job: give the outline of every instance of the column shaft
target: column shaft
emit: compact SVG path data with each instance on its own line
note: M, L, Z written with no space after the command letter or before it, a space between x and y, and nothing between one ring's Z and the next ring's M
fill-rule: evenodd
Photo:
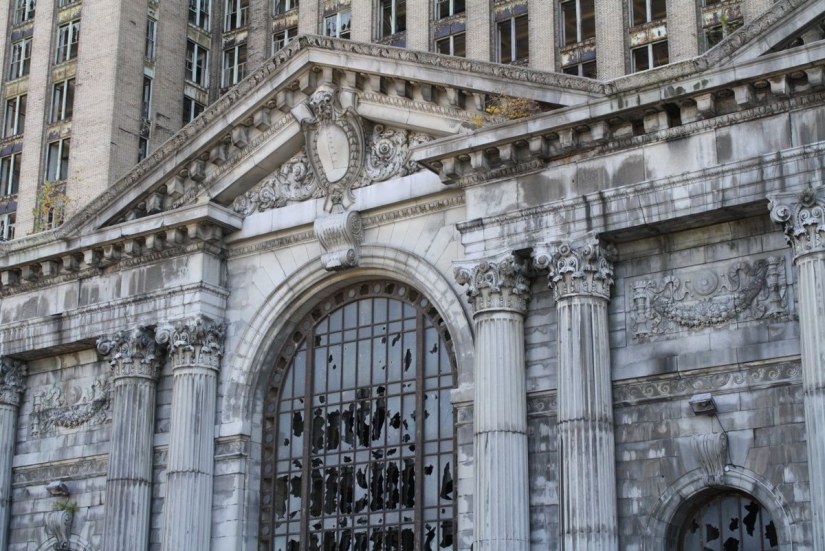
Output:
M0 455L0 549L7 549L12 493L12 464L16 440L16 423L18 407L10 404L0 403L0 449L4 450Z
M167 474L166 506L163 545L165 551L201 551L210 548L212 499L214 467L214 434L217 380L216 371L206 368L195 367L176 369L174 379Z
M116 380L114 390L111 451L109 457L106 488L103 548L109 551L144 551L148 549L151 502L153 446L156 388L156 381L150 378L136 377L127 377Z
M801 339L801 355L803 374L804 406L808 447L808 458L810 477L811 512L813 517L814 549L825 549L825 251L803 256L797 259L799 294L799 316Z
M476 470L475 493L475 550L529 550L529 512L525 376L524 371L524 338L523 317L521 313L499 311L479 313L476 318L475 421L475 454Z
M589 296L574 296L561 299L557 304L558 334L558 440L559 444L561 549L570 551L583 549L602 550L614 550L618 548L613 420L607 308L608 302L605 298Z

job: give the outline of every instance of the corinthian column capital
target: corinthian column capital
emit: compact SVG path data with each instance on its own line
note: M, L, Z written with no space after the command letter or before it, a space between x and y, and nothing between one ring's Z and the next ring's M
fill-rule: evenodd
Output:
M825 252L825 186L815 189L810 188L800 193L776 193L768 195L769 203L768 207L773 221L782 225L787 242L792 248L796 258L809 253L820 252Z
M613 268L609 252L597 238L590 238L581 247L574 247L568 243L559 243L540 245L534 248L533 254L534 266L539 270L548 269L548 286L553 290L556 301L563 298L573 296L594 296L609 299L613 280Z
M25 381L27 374L27 364L21 361L15 360L5 356L0 356L0 404L9 405L17 407L20 403L21 397L26 388Z
M466 292L469 302L477 313L487 310L509 310L522 313L526 313L530 295L530 282L527 276L527 267L523 260L507 252L493 258L459 265L454 268L454 275L457 282L468 287Z
M118 331L111 337L102 337L98 339L96 346L98 353L107 358L113 369L113 380L124 378L141 378L157 380L166 354L167 344L156 339L156 329L142 326L130 331Z
M223 345L225 330L224 324L215 322L204 316L200 315L192 319L175 323L174 327L161 329L157 333L157 342L170 345L170 353L173 363L173 368L184 367L202 367L219 371L221 358L224 351Z

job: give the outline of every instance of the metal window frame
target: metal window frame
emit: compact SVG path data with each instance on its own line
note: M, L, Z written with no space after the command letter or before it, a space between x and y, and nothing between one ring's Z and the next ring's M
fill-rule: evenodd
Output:
M184 108L187 102L189 102L189 112L187 113L185 108L183 114L187 116L187 120L183 124L187 124L193 120L198 116L205 110L205 106L194 99L184 95L183 102L184 100ZM200 107L200 113L195 113L198 111L198 107Z
M9 170L9 178L7 182L0 181L0 197L5 197L15 195L19 190L19 172L16 180L12 176L14 173L14 166L16 161L22 162L21 158L22 152L18 151L2 157L0 160L0 177L2 177L3 172L2 165L4 162L8 162Z
M27 65L26 61L30 62L31 58L31 53L32 37L27 37L12 43L9 76L9 80L13 80L29 75L30 63ZM16 60L15 58L19 53L19 56Z
M498 63L502 63L503 53L502 49L503 45L501 38L501 27L509 22L510 32L511 50L510 54L511 60L505 63L514 63L528 58L517 58L517 48L516 39L517 35L516 30L516 20L522 17L527 18L529 17L527 13L523 13L521 14L512 16L507 19L496 22L496 39L497 43L496 52L496 60Z
M280 11L277 7L279 0L273 0L272 5L272 13L274 16L278 16L282 15L295 8L299 7L299 0L281 0L285 3L283 11Z
M209 49L205 48L193 40L187 40L186 71L185 79L190 82L200 87L207 88L209 80L208 76L209 56ZM201 82L196 79L198 71L198 64L199 52L204 52L203 64L201 70ZM190 54L189 47L190 43L193 47Z
M449 40L450 48L450 53L445 55L455 56L454 38L460 35L464 35L466 40L466 31L461 31L436 40L435 41L436 53L438 50L438 43L444 41Z
M146 46L145 51L145 58L149 60L154 61L156 57L157 31L158 23L156 19L149 17L147 21Z
M582 15L581 0L563 0L559 2L559 43L561 48L570 47L574 45L566 45L564 10L563 8L564 4L574 3L576 10L575 18L576 22L576 38L575 43L580 43L584 40L582 37Z
M5 109L3 121L3 138L5 138L21 134L24 129L20 123L21 113L21 109L20 109L23 98L27 98L27 94L22 94L11 98L7 98L5 105ZM13 122L10 134L7 130L10 111L13 112ZM11 104L13 107L9 108Z
M188 22L198 28L205 30L209 30L209 26L211 15L211 0L190 0L189 7L189 17Z
M144 119L151 119L151 111L153 95L153 78L152 78L144 74L144 82L142 100L142 115ZM146 94L147 87L149 92L147 99ZM146 86L148 81L148 87Z
M74 77L53 83L52 88L52 96L50 104L50 124L52 124L66 120L70 118L67 114L68 98L68 91L70 83L74 83L75 79ZM57 117L55 115L55 95L59 87L63 87L61 92L59 109ZM74 101L72 98L72 106Z
M645 0L645 5L646 13L645 22L641 23L637 25L634 21L633 6L634 0L629 0L629 4L630 4L628 12L629 20L629 27L636 27L641 25L645 25L651 22L665 20L663 19L652 19L652 9L651 4L654 0Z
M379 0L378 5L379 15L378 13L379 38L383 38L394 35L401 31L398 30L399 22L397 13L398 3L407 0ZM382 17L383 11L387 2L390 2L391 20L391 32L387 34L384 34L383 29L383 21Z
M630 50L631 72L633 73L650 70L651 70L665 65L654 65L653 50L652 52L653 46L668 42L667 38L660 40L635 47ZM647 48L649 68L640 71L636 68L634 52L642 49Z
M333 14L324 17L322 21L323 29L323 35L335 38L341 38L341 14L349 12L350 16L350 26L352 19L352 12L350 6L339 10ZM326 34L327 28L326 22L335 17L336 29L335 35Z
M63 151L68 143L71 148L70 143L71 138L67 138L69 137L49 142L47 146L46 157L46 170L47 172L45 180L54 182L64 180L68 177L69 163L69 159L66 160L66 174L63 174L62 168ZM53 178L49 178L49 173L48 175L50 155L54 144L57 144L57 153L56 172Z
M16 26L31 20L35 16L36 0L17 0L15 4L13 21Z
M223 50L222 88L227 88L238 84L245 76L247 61L240 63L240 52L242 48L247 50L247 45L242 43ZM231 64L227 63L228 56L231 56ZM231 78L227 79L228 72L231 72ZM248 49L246 53L248 57Z
M248 18L249 0L225 0L224 32L231 32L248 26ZM247 5L243 5L245 1Z
M76 19L58 27L54 63L56 65L75 59L78 55L78 51L80 28L80 19ZM65 43L61 42L64 35L66 39ZM61 51L66 53L61 56Z
M279 51L288 45L293 39L297 37L298 29L297 25L291 27L287 27L272 34L272 55ZM280 40L278 37L281 35L284 37L282 45L278 47Z
M14 239L15 228L16 224L16 212L12 212L0 215L0 241L9 241Z
M450 17L456 15L455 8L455 0L434 0L433 9L433 16L436 21ZM448 4L448 15L441 17L439 14L439 7L444 4ZM457 12L460 13L465 13L463 12ZM465 9L466 12L466 6Z

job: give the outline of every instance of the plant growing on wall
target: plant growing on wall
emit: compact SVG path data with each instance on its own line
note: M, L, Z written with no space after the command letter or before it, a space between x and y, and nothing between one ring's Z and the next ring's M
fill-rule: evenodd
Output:
M539 102L534 100L509 96L501 93L492 96L488 96L484 112L487 116L480 114L474 114L470 115L471 120L479 127L490 124L523 118L542 112L546 110Z

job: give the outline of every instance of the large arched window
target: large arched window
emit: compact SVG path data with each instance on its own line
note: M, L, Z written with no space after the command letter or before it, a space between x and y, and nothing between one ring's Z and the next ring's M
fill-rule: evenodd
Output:
M278 357L264 402L260 550L272 551L322 550L327 551L400 551L452 549L454 540L455 492L454 410L449 397L454 384L455 363L450 337L437 310L421 293L396 282L372 281L342 289L318 305L301 321Z
M682 551L765 551L779 548L776 527L769 512L755 499L743 494L722 494L698 509L689 517L682 534Z

